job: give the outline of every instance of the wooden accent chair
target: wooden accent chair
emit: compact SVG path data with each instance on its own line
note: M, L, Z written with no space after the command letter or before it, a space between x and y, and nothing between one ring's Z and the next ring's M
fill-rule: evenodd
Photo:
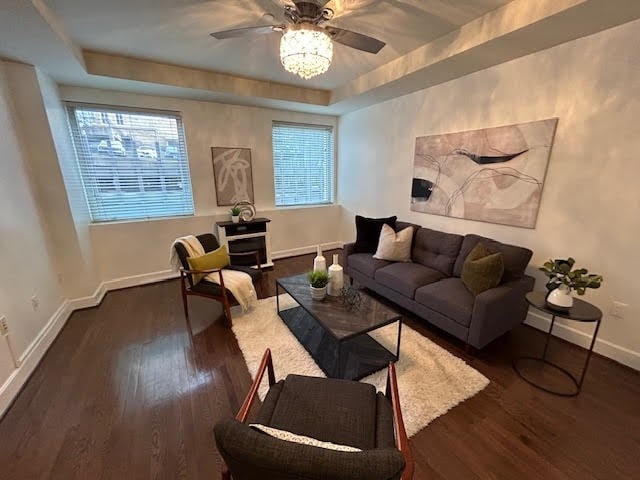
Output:
M257 269L245 266L231 265L222 269L214 269L203 271L191 270L187 260L188 254L184 246L178 242L174 245L182 266L180 270L181 289L185 316L191 332L187 296L194 295L210 298L222 303L226 320L231 325L231 306L239 303L225 287L222 272L225 269L242 271L250 275L254 284L259 284L262 274L259 252L254 251L239 253L229 253L230 257L241 257L254 256L256 261ZM210 233L195 235L207 253L216 250L220 245L216 236ZM219 285L204 279L197 283L193 281L193 274L208 274L218 272L220 279Z
M222 420L215 425L214 432L218 449L223 458L222 480L295 479L318 480L322 479L377 480L409 480L413 478L414 463L401 413L394 363L389 364L386 394L378 393L372 385L353 381L291 375L276 384L270 350L266 349L254 383L236 417ZM267 369L270 389L257 415L255 423L328 442L360 448L360 452L345 452L278 439L251 427L245 423L263 377Z

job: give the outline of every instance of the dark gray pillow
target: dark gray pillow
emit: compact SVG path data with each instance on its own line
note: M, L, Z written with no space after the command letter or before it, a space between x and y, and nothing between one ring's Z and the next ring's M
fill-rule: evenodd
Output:
M471 251L464 262L461 279L465 286L475 295L499 285L501 281L504 271L504 260L501 252L491 253L482 243L478 243Z

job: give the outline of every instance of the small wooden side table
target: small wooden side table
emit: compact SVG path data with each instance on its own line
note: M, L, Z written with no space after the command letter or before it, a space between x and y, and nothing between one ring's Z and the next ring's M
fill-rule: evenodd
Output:
M552 315L551 324L547 334L544 349L541 357L537 357L525 356L517 358L513 361L513 368L520 377L527 382L535 387L552 394L569 397L579 395L589 363L602 319L602 311L594 305L580 299L574 298L574 304L568 311L564 312L550 308L546 303L546 296L544 292L531 292L526 295L527 302L533 307L548 314ZM556 317L582 322L596 322L595 329L583 368L579 380L567 370L547 359L547 355L548 347ZM537 362L541 362L554 368L561 372L570 379L575 388L570 391L562 391L548 388L539 384L528 378L519 367L519 363L525 360Z

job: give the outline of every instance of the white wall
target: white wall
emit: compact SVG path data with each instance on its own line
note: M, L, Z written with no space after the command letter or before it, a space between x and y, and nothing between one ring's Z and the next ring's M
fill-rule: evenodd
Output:
M598 348L604 353L640 369L640 303L638 239L640 235L640 194L638 189L640 138L640 67L636 47L640 42L640 20L504 64L428 89L345 115L339 119L339 170L340 200L347 212L376 216L395 214L400 218L431 228L460 233L476 233L531 248L534 252L530 270L549 258L575 257L579 265L604 275L605 281L601 290L590 290L584 298L600 306L605 312ZM460 131L544 119L559 116L558 127L548 169L536 228L531 230L418 213L409 211L414 143L417 136ZM630 304L624 318L616 318L607 314L613 299ZM350 221L345 231L344 239L354 238L354 230ZM358 180L355 188L344 179Z
M211 153L211 146L251 147L255 203L259 216L271 217L272 249L276 252L284 252L321 243L332 243L341 240L341 208L336 205L324 207L300 208L275 208L271 135L271 128L273 120L331 125L337 125L336 117L306 114L259 108L214 103L72 87L60 87L63 100L179 111L183 116L196 213L194 217L188 217L119 223L97 224L90 226L91 246L103 281L167 270L169 249L173 239L186 234L212 231L215 221L228 219L228 207L217 207Z
M8 64L0 61L0 262L3 272L0 278L0 315L6 317L14 350L19 358L28 351L63 302L63 292L58 282L56 262L53 257L52 242L44 220L44 214L38 205L26 151L18 128L13 93L10 89L7 72ZM4 341L0 336L0 415L6 405L7 378L15 371L8 355ZM33 295L38 295L39 307L34 310L30 301Z

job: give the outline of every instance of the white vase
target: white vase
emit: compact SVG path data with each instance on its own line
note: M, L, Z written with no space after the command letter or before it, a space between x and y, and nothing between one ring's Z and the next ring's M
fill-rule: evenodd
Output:
M232 215L231 218L233 223L239 223L240 216L238 215Z
M312 298L314 300L322 300L325 298L327 291L327 286L326 286L319 288L314 287L310 285L310 289Z
M322 251L320 245L318 245L317 248L317 256L314 258L313 271L316 271L327 272L326 260L324 256L322 255Z
M569 287L563 284L558 287L550 292L547 296L546 301L549 306L556 309L563 310L569 310L573 305L573 298L570 291Z
M338 254L333 254L333 261L332 265L328 268L329 282L327 292L328 295L333 296L339 296L343 287L344 280L343 273L343 267L339 265L338 260Z

